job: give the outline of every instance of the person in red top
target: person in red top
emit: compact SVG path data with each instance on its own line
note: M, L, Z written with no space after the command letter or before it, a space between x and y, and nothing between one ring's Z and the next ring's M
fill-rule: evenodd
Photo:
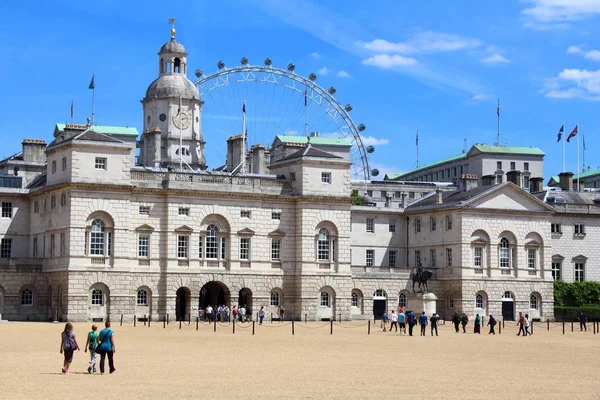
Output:
M516 336L520 336L521 332L523 333L523 336L526 336L525 327L525 318L522 313L523 312L519 312L519 316L518 321L519 331Z
M403 307L400 305L398 308L398 315L401 313L403 313Z

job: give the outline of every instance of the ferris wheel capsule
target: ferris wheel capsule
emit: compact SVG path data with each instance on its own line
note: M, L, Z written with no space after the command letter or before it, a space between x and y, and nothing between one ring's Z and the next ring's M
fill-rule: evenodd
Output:
M247 65L248 63L249 62L247 57L242 57L241 60L241 64L243 65Z
M317 79L317 75L315 73L311 73L309 76L309 78L311 81L315 81Z
M367 128L366 127L364 124L359 124L358 126L358 130L362 132L363 131Z
M268 56L267 58L265 58L264 63L266 66L270 66L272 65L272 61Z
M329 88L328 91L331 95L334 95L336 92L337 91L335 87L333 87L333 86Z
M348 105L345 105L344 109L348 112L352 111L353 109L352 105L350 104L346 104Z
M217 63L217 67L220 69L221 69L225 68L225 63L224 61L220 61Z
M374 146L370 145L366 147L366 151L368 154L372 154L375 150Z
M377 177L379 175L379 171L378 169L375 169L371 170L371 175L375 177Z
M295 64L291 63L289 63L287 67L288 71L293 72L295 69Z
M203 71L199 69L198 68L195 72L195 76L198 78L201 78L199 77L203 76Z

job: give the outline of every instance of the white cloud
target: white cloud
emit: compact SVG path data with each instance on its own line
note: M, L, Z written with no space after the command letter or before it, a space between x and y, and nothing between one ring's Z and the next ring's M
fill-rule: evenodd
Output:
M569 98L579 98L596 101L600 100L600 69L596 70L578 69L564 69L554 78L547 82L545 90L545 97L566 99Z
M569 88L571 89L563 90L550 90L546 95L546 97L552 98L567 99L579 97L581 97L585 94L582 91L576 88Z
M395 173L404 173L405 171L400 170L398 167L386 165L379 163L373 162L369 162L369 166L370 166L372 170L375 169L379 170L379 174L378 176L373 178L375 180L383 180L383 179L386 174Z
M343 78L352 78L352 76L347 72L343 70L340 70L337 75L338 77Z
M330 70L325 66L321 68L317 71L319 75L326 75L332 70Z
M415 65L418 61L416 59L399 55L378 54L373 56L366 59L362 60L362 65L369 65L374 66L385 69L390 69L398 67L403 67Z
M600 14L600 1L596 0L522 0L530 5L521 12L526 16L537 22L546 23L570 21L575 21L590 18Z
M484 101L489 99L490 97L489 95L485 94L475 94L472 99L475 101Z
M371 145L375 146L384 145L388 145L390 141L386 138L378 138L370 136L361 136L362 142L364 146Z
M316 60L318 60L322 58L323 58L323 54L322 56L319 52L313 52L312 54L311 52L311 57Z
M509 60L503 56L497 53L490 55L479 60L483 63L486 64L503 64L508 63L511 61Z
M567 50L567 53L572 54L577 54L582 53L582 49L578 46L569 46Z
M567 53L572 54L581 54L584 58L595 61L600 61L600 50L593 49L591 50L583 50L581 47L577 46L569 46L567 50Z
M392 42L382 39L376 39L370 42L357 42L358 46L364 49L379 53L397 53L404 54L427 53L450 52L475 48L481 45L481 40L450 34L425 31L416 34L404 42Z

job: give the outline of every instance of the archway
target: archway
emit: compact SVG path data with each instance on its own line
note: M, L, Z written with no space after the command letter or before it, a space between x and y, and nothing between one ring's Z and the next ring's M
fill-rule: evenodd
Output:
M252 315L252 292L250 289L246 288L242 288L239 292L238 300L238 304L240 307L244 307L246 311L246 318L250 319Z
M219 305L230 305L230 292L226 285L221 282L215 281L210 281L203 286L200 291L199 302L199 310L205 310L208 305L212 306L215 310Z
M190 294L190 290L186 287L180 287L176 293L176 320L189 320L190 301L191 297Z
M381 289L377 289L373 295L373 314L375 319L381 319L383 314L387 309L387 293Z
M110 313L110 292L108 287L102 283L96 283L90 287L88 295L89 316L94 322L108 321Z
M5 294L4 290L2 286L0 286L0 319L2 319L2 316L4 312L4 300Z
M503 320L511 321L515 321L515 309L514 305L515 301L514 293L510 291L506 291L503 295L502 300L502 316Z

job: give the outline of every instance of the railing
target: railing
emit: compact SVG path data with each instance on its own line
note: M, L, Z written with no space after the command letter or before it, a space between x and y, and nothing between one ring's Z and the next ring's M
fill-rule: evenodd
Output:
M408 274L412 271L413 267L401 266L396 267L384 266L352 266L351 269L352 273L359 273L366 274L364 273L381 274L389 273L396 274Z
M132 172L131 170L131 179L133 180L144 181L162 181L167 173L162 172L144 171L137 171L133 170Z
M29 269L41 269L43 265L43 258L15 257L13 258L0 258L0 268L6 268Z

